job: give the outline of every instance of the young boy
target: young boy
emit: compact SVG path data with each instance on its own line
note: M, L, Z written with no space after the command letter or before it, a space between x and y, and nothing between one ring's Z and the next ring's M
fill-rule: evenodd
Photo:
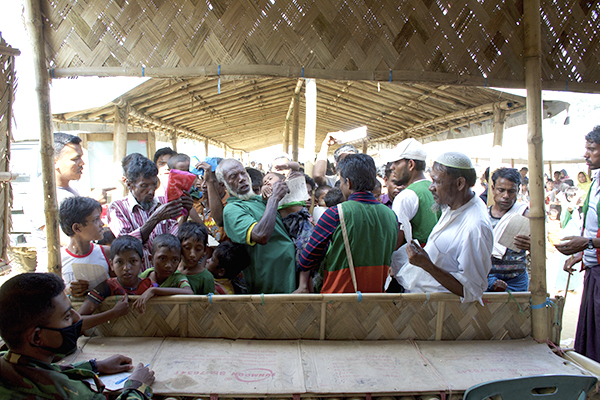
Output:
M141 279L150 278L154 286L144 292L134 303L134 307L138 307L142 314L145 310L145 305L148 300L154 296L185 294L194 295L193 291L186 276L177 271L181 258L181 243L176 237L170 234L161 234L154 239L152 245L152 267L142 272L139 276Z
M178 269L179 272L186 276L195 294L203 294L214 293L215 289L215 282L213 276L205 267L205 260L204 256L206 247L208 242L208 230L204 225L193 222L185 222L179 227L178 237L181 243L182 253L182 259Z
M70 239L69 246L61 248L62 276L67 288L74 297L84 297L89 288L89 282L84 280L76 280L73 269L73 264L92 264L104 267L107 279L109 275L109 268L110 248L106 246L95 245L91 241L104 239L103 223L101 219L101 206L99 202L87 197L71 197L66 199L60 204L59 221L62 230Z
M127 235L123 235L113 241L111 246L112 262L112 266L117 278L111 278L101 283L91 290L79 311L79 315L91 315L98 309L100 305L107 297L117 295L123 295L124 302L127 302L127 295L140 295L153 286L150 278L140 279L138 275L142 266L143 249L141 241L134 237ZM118 310L116 305L113 309L93 316L102 316L100 321L94 321L96 325L102 323L119 316L125 315L128 311L128 306L123 310ZM123 311L122 315L117 315L118 311Z
M240 286L236 284L236 278L240 273L244 269L250 265L251 260L244 245L236 244L227 241L219 244L211 256L206 262L206 268L214 277L215 294L241 294L243 291Z

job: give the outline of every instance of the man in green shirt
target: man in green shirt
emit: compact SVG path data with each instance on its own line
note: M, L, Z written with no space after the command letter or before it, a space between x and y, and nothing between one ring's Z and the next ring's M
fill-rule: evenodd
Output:
M130 358L120 355L116 355L104 360L91 360L73 365L59 365L51 363L55 356L69 354L77 348L77 339L81 332L82 320L79 314L73 309L69 300L64 293L65 286L61 278L53 274L45 273L28 273L15 276L3 284L0 290L0 334L10 351L0 353L0 398L14 400L43 398L48 399L107 399L103 393L104 386L97 376L98 373L111 374L128 371L133 368ZM117 398L121 400L149 399L152 393L150 387L154 380L154 373L140 363L125 383L123 393ZM98 389L94 391L85 380L91 378Z
M235 243L245 244L252 261L249 267L243 271L245 282L249 293L290 293L296 289L295 248L293 241L288 235L277 209L279 201L289 192L286 182L276 182L273 186L273 194L266 203L261 197L253 193L250 179L242 164L235 159L224 159L217 167L215 173L218 180L224 183L230 195L224 210L223 216L224 226L227 236Z

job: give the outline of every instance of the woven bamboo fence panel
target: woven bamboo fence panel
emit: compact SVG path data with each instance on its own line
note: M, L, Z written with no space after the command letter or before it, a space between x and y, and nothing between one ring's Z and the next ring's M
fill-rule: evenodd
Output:
M3 51L0 51L0 172L8 172L10 160L10 145L12 138L11 128L12 116L12 109L16 87L16 81L14 65L14 53L11 55L11 49L0 35L0 46ZM0 201L2 218L0 216L0 261L3 265L7 260L7 249L10 243L9 234L11 227L11 221L12 195L10 181L0 181Z
M48 62L51 68L102 67L146 67L163 68L220 65L256 65L289 66L330 70L371 71L404 70L448 73L458 76L471 76L511 80L524 80L522 2L513 0L452 0L443 2L426 0L374 1L324 0L252 0L248 1L220 0L203 1L183 0L166 1L142 0L129 2L120 0L75 1L69 0L45 1L43 7ZM600 51L599 23L600 5L594 1L567 0L563 1L542 0L542 79L548 81L599 82L600 71L597 67Z
M458 297L448 294L436 293L429 296L418 294L364 294L358 303L356 295L265 295L213 296L209 302L208 296L173 296L150 299L144 315L133 309L125 316L97 327L103 336L178 337L246 339L315 339L338 340L385 340L404 339L427 340L493 340L523 338L531 335L530 294L484 294L484 306L477 303L461 303ZM102 302L101 311L109 310L116 302L116 298L112 297ZM78 309L79 303L74 301L74 307ZM131 305L135 297L130 298Z

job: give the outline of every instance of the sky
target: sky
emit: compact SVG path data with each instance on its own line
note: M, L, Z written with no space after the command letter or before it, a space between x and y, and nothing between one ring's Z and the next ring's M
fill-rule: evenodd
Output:
M15 140L37 139L39 135L39 126L33 76L33 64L29 41L22 15L22 0L4 0L2 6L3 11L0 15L0 31L3 37L11 46L20 50L22 54L16 58L16 66L18 85L14 107L15 127L13 135ZM544 121L545 152L549 158L563 157L578 157L582 154L583 142L583 135L595 125L600 124L600 94L583 94L564 92L544 92L543 96L547 101L552 99L566 101L572 104L570 111L571 125L562 125L567 113L561 113L551 121ZM81 77L74 79L54 79L51 84L51 111L55 113L73 111L105 105L122 94L145 81L148 78L116 77L112 78ZM432 143L425 145L432 158L445 149L460 150L473 157L488 157L491 150L492 134L474 138L451 140L441 143ZM517 127L506 131L505 136L504 157L526 157L526 127ZM281 146L274 147L251 153L250 158L268 164L275 153L281 153ZM513 93L525 96L525 90L505 90ZM317 142L316 151L321 146ZM299 154L302 158L302 148Z

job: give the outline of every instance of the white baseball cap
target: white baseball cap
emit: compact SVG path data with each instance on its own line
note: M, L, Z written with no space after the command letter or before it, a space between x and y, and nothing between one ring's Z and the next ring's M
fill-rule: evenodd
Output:
M392 162L404 159L408 159L426 161L427 155L425 150L422 144L413 138L409 138L401 142L393 149L388 152L386 158L388 162Z

